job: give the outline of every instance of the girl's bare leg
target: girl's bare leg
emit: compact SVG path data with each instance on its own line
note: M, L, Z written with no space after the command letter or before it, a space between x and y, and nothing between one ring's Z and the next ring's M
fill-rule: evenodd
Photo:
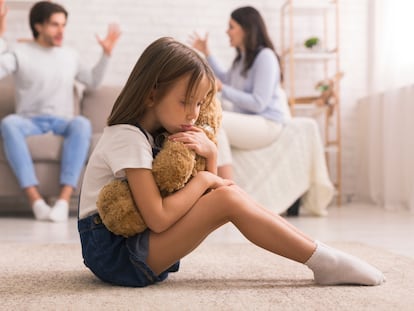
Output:
M266 208L261 205L240 188L236 188L236 192L237 191L242 195L243 195L246 200L248 200L258 208L262 209L272 217L276 217L280 218L281 221L285 223L286 226L288 226L297 233L301 235L305 238L311 241L313 241L313 239L312 239L303 232L298 229L298 228L294 226L284 218L282 217L278 214Z
M236 186L219 188L202 197L187 214L168 230L159 234L151 233L149 254L147 260L150 267L157 273L161 273L175 262L189 253L205 239L208 234L229 221L237 227L245 237L255 244L278 255L303 263L307 261L315 250L316 245L312 240L296 230L293 230L291 225L287 225L285 220L277 215L271 215L263 208L259 207L236 190Z
M381 271L361 260L355 257L330 247L316 240L317 247L313 254L305 263L314 273L315 281L319 284L324 285L347 284L378 285L386 280ZM279 217L285 225L306 239L312 240L306 235L286 220L275 213L263 207L246 194L242 189L236 188L241 196L252 204L256 205L257 208L262 209L272 217Z
M260 206L239 188L235 186L219 188L202 197L187 214L168 230L160 234L150 233L149 254L147 260L148 265L158 274L165 270L175 262L186 255L199 245L206 236L220 226L230 221L238 228L245 237L255 244L274 253L307 265L313 272L316 283L323 285L350 284L378 285L385 281L382 272L365 262L355 257L330 247L318 241L314 241L281 217Z

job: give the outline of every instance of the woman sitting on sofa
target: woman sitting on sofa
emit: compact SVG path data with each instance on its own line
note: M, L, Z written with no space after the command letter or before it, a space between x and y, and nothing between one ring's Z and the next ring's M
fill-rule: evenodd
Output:
M229 146L247 150L262 148L269 145L277 139L283 127L284 118L278 92L281 80L281 72L278 57L268 34L263 18L255 8L248 6L236 9L231 14L227 31L230 41L230 45L236 49L236 56L229 70L225 70L218 64L217 60L210 52L208 45L208 34L203 38L196 34L192 36L192 46L205 55L218 80L217 86L222 95L222 99L230 103L232 107L223 107L223 115L222 126L224 130L219 134L219 156L221 164L217 173L222 177L232 179L231 153Z

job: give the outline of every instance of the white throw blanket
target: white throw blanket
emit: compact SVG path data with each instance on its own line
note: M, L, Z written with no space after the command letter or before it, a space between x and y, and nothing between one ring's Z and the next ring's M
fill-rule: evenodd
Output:
M301 196L302 207L313 215L322 216L327 215L327 206L331 202L334 192L334 188L329 177L325 160L324 151L317 123L311 118L292 118L285 126L277 141L265 148L254 150L243 150L232 148L235 181L255 199L264 206L280 214L284 212Z

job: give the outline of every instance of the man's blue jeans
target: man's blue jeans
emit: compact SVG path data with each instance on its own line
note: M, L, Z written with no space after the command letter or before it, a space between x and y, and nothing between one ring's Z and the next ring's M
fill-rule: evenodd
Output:
M7 115L1 122L0 131L3 139L5 154L11 167L15 174L21 187L25 188L38 185L38 181L36 176L32 159L26 141L26 137L33 135L40 135L51 131L53 134L63 136L64 140L62 154L60 180L61 185L67 185L76 188L82 170L85 164L89 150L92 131L90 121L86 118L82 116L77 116L70 120L64 118L51 116L38 116L30 118L22 117L15 114Z

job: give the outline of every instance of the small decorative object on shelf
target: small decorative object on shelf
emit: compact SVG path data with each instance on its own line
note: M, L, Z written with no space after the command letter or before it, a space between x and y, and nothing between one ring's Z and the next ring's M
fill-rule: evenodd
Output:
M320 39L317 37L312 37L308 38L304 43L304 46L309 49L312 49L319 46L320 44Z
M324 79L320 81L315 85L315 89L319 94L318 96L298 97L295 98L295 103L300 104L315 104L315 105L327 108L327 116L332 117L334 112L336 101L337 95L335 89L335 85L343 76L343 72L340 72L333 77L328 79Z

